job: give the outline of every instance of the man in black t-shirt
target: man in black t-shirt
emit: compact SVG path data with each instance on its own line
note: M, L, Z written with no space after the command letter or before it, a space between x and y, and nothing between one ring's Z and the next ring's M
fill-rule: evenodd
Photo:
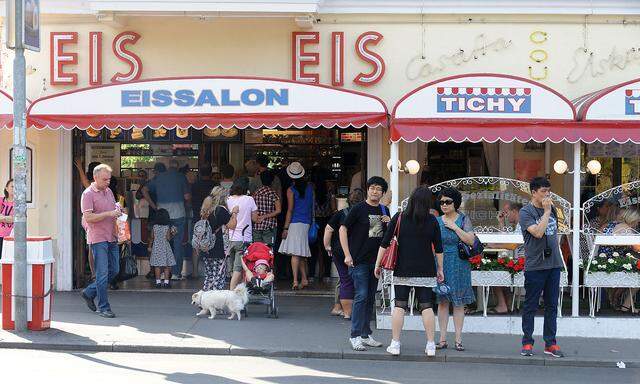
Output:
M344 261L348 268L353 281L355 290L352 313L350 343L355 351L365 351L367 346L374 347L379 347L383 345L372 338L370 324L373 311L374 299L377 286L377 280L374 275L374 268L377 255L387 224L390 220L388 209L379 202L387 190L388 184L383 178L376 176L367 180L367 200L352 207L340 228L340 242L345 256Z

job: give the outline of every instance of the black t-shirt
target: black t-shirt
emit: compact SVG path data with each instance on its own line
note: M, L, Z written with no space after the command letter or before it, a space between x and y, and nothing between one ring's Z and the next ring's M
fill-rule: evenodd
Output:
M229 211L223 206L218 206L213 214L209 216L209 222L212 230L216 237L214 248L206 255L210 258L217 259L221 259L225 257L224 250L223 231L220 227L227 224L231 218Z
M201 207L204 200L210 193L211 191L218 183L212 180L199 180L193 184L192 189L192 199L191 201L193 213L193 217L195 221L199 220Z
M396 267L394 271L394 276L403 277L435 277L436 273L434 253L442 253L443 251L440 228L436 218L433 215L429 214L425 223L421 227L405 216L400 220L400 227L398 237L398 257ZM396 214L390 222L382 242L381 246L386 248L390 245L398 220L399 214Z
M384 205L372 206L365 201L357 204L352 207L344 221L343 224L348 230L348 240L350 252L355 265L366 263L375 263L377 253L386 229L386 224L382 222L382 216L388 215L388 210Z
M339 261L344 260L344 254L341 247L339 237L339 228L343 223L350 208L346 208L337 212L329 219L328 224L333 230L331 241L331 246L332 250L333 258Z

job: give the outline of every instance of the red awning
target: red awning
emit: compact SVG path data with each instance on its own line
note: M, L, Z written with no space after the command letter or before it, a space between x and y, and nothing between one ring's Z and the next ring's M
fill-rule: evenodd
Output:
M13 128L13 98L7 92L0 90L0 128Z
M178 78L154 79L86 88L44 97L35 101L28 110L28 124L37 128L67 129L108 128L190 128L251 128L358 127L374 127L387 124L387 108L379 98L358 92L285 80L243 77L182 77Z
M519 77L497 74L469 74L444 78L419 87L402 98L394 107L391 131L391 141L433 141L510 142L516 140L522 142L533 140L539 142L548 141L559 142L564 140L574 142L581 139L580 132L575 123L575 110L569 100L545 85Z
M639 144L640 140L640 79L637 79L615 85L583 96L574 100L575 107L578 112L578 118L583 134L581 140L588 143L597 141L605 143L612 141L622 143L630 141Z

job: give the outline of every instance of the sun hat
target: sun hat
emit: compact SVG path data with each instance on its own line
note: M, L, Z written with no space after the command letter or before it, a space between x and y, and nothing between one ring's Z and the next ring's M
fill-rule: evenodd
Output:
M302 178L305 174L305 170L303 166L298 162L293 162L287 167L286 171L288 176L293 179L297 179Z
M256 261L254 265L254 271L260 265L265 265L268 269L270 268L269 264L266 260L262 259L260 259Z

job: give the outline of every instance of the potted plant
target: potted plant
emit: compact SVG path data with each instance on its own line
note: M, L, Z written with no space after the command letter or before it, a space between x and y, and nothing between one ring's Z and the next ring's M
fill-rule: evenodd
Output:
M640 260L638 260L638 254L634 252L627 252L623 253L614 251L609 254L602 252L591 260L587 267L587 272L585 276L585 285L592 287L640 287Z
M471 277L473 286L512 286L512 275L508 266L511 264L513 267L513 261L510 257L503 255L498 256L496 259L491 259L487 258L482 255L478 255L468 259L472 267Z

